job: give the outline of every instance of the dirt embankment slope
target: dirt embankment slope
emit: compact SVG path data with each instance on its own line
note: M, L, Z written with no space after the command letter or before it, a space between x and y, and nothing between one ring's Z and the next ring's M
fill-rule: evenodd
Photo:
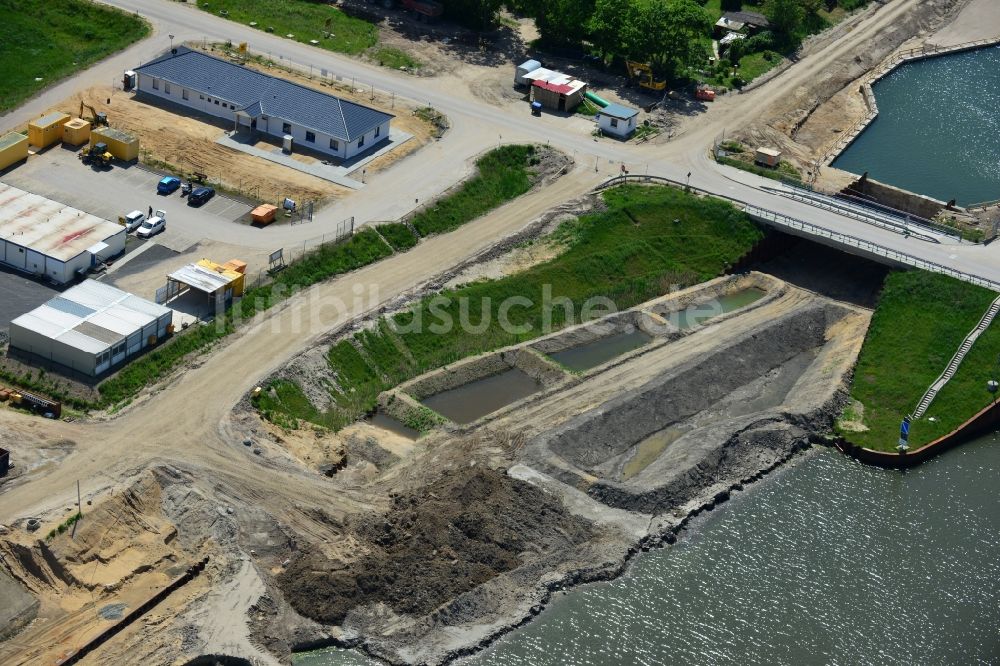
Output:
M929 34L953 20L971 0L896 0L885 4L874 2L865 11L806 43L801 52L802 63L793 66L778 79L759 90L768 94L767 105L737 132L735 137L753 146L776 145L806 168L822 156L843 132L847 130L868 112L858 88L859 80L905 43L917 45Z
M394 497L389 511L359 519L354 529L365 555L350 563L334 561L318 553L307 551L277 578L283 593L299 613L324 623L341 625L352 609L371 604L383 603L399 614L418 616L429 613L448 601L503 573L522 565L540 552L571 548L591 537L591 527L565 510L559 501L533 486L513 479L499 471L478 466L471 469L450 470L426 486Z

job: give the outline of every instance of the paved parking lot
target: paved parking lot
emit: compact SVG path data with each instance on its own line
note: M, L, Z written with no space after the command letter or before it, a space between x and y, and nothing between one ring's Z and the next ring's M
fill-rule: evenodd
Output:
M13 319L41 305L58 294L59 290L50 285L31 279L23 274L4 267L0 267L0 326L0 332L5 333L9 331L10 323Z
M177 251L185 250L202 238L202 230L209 226L230 225L250 211L251 205L218 194L209 202L198 208L188 206L178 191L166 196L156 195L156 184L162 176L136 165L116 166L109 170L98 170L82 164L74 151L56 145L0 177L0 181L41 195L87 212L113 221L133 210L163 209L167 215L167 229L156 237L157 242Z

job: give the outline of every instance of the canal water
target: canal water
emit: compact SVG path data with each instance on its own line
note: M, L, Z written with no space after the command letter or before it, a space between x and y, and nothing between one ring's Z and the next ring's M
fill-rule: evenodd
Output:
M857 174L867 172L875 180L944 201L954 198L962 205L1000 199L1000 46L922 60L902 65L873 86L880 113L874 122L833 162L833 166Z
M1000 651L1000 442L990 436L958 448L906 473L869 468L828 449L806 455L695 522L675 546L639 555L624 577L560 593L539 617L463 663L479 666L510 666L718 664L953 664L998 663ZM359 666L377 663L354 651L326 650L296 656L295 666Z

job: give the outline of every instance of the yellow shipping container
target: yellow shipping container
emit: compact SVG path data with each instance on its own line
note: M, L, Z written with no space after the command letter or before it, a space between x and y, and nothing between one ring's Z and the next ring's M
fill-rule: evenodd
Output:
M0 171L20 161L26 160L28 156L29 144L28 137L17 133L11 133L0 138Z
M44 116L29 123L29 137L30 144L40 149L61 141L63 137L64 125L71 117L67 114L59 112L53 112Z
M232 288L232 296L242 296L244 292L246 263L239 260L231 260L225 264L219 264L208 259L202 259L197 262L197 265L220 274L229 280L229 288Z
M101 127L91 131L90 146L102 141L108 145L108 150L119 160L128 161L137 160L139 153L139 139L119 130L107 127Z
M91 122L78 118L71 120L64 125L63 138L63 142L73 146L80 146L89 141L91 130Z

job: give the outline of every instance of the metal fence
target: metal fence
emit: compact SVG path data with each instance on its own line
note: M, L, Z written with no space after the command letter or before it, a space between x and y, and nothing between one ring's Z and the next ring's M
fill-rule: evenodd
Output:
M339 222L335 231L311 238L299 243L281 248L272 253L272 259L268 268L259 270L253 275L247 275L245 287L249 289L264 286L272 282L275 276L284 268L293 263L302 259L311 252L315 251L325 246L339 244L352 237L355 229L355 218L352 216Z

